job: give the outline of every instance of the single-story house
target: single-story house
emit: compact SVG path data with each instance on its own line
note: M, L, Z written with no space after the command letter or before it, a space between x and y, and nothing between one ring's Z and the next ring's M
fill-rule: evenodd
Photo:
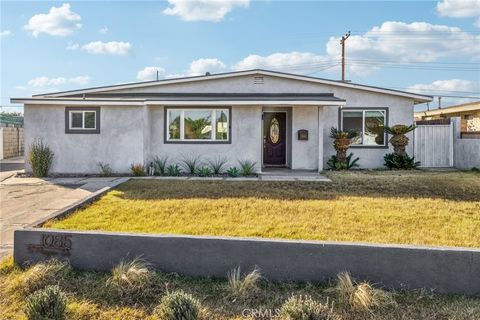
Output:
M459 129L461 138L472 139L480 139L480 101L473 102L449 106L449 107L423 111L415 113L415 119L418 120L430 121L435 122L434 120L442 119L459 118Z
M329 134L331 127L358 131L360 135L351 148L363 168L382 168L384 154L392 151L385 134L378 129L378 125L413 124L414 104L433 101L430 96L377 87L300 75L256 69L252 70L190 77L124 84L36 95L28 98L12 98L12 103L24 103L26 155L33 140L40 137L56 153L51 173L99 173L99 162L108 163L115 172L128 172L132 163L148 164L154 156L168 156L171 162L179 162L182 157L200 156L205 160L224 157L228 160L228 166L238 166L238 160L255 161L257 172L269 166L321 171L335 151ZM412 155L412 143L407 150Z

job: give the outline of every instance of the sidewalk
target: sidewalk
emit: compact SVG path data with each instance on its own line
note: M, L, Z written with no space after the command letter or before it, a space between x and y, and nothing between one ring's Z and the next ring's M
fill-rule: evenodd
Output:
M21 157L17 157L6 159L0 160L0 182L1 182L10 177L14 175L18 172L24 169L24 156L19 156Z
M88 178L55 178L51 179L23 178L12 177L0 182L0 258L11 253L13 246L13 231L35 222L51 215L58 211L85 199L98 191L108 189L128 180L128 178L111 177L107 178L96 177Z

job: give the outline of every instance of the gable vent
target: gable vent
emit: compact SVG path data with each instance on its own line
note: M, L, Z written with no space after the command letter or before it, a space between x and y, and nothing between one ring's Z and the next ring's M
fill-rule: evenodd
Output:
M256 84L264 84L264 77L262 76L254 76L253 83Z

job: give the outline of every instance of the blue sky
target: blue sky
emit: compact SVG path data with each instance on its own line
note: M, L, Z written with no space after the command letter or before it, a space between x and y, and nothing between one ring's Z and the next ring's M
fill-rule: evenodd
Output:
M1 1L1 103L5 110L20 110L9 103L10 97L23 97L46 92L154 79L158 70L161 78L255 68L272 69L333 79L340 79L339 58L339 37L349 30L353 33L347 41L347 79L360 83L445 96L480 96L480 0L404 1L400 2L386 1L363 2L359 1L257 1L241 0L191 1L172 0L168 1L119 1L115 2L73 1L54 2L46 1ZM445 97L442 101L447 104L474 101L470 99Z

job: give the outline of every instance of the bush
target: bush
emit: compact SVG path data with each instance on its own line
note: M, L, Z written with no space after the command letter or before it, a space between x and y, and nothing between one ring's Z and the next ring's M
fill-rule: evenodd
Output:
M172 176L180 176L182 171L181 172L181 168L176 164L171 164L173 165L169 165L166 169L167 175Z
M227 162L227 159L224 157L216 157L215 159L207 161L214 174L217 175L221 174L224 167Z
M36 140L31 144L28 159L28 163L31 165L33 176L38 177L47 177L48 173L53 162L54 154L52 150L40 139Z
M389 153L384 156L384 165L389 169L398 169L409 170L417 168L420 164L420 162L414 160L414 157L410 157L406 154L402 155L400 155L393 153Z
M348 272L342 272L337 275L337 279L335 287L328 290L335 293L342 304L352 309L359 311L369 311L375 307L381 307L385 305L394 303L392 296L383 290L375 289L369 284L365 282L355 283Z
M24 309L27 319L34 320L60 320L65 319L65 315L67 299L65 295L58 286L48 286L43 289L39 290L27 297Z
M228 287L230 292L233 297L239 298L243 298L248 296L252 294L257 288L258 281L262 278L261 274L259 270L255 268L254 270L247 274L242 277L241 274L240 267L231 270L228 274Z
M194 320L198 319L199 309L200 311L200 305L199 301L189 294L185 293L181 291L170 293L163 297L160 304L156 307L154 311L154 315L158 317L158 319L165 320Z
M345 163L338 161L337 157L338 156L334 155L327 161L327 166L329 170L333 170L337 171L344 170L349 170L355 167L359 167L357 163L359 159L358 157L352 160L353 154L354 153L350 153L346 158L346 162Z
M144 168L143 164L132 164L130 168L131 172L134 176L144 176L146 175L145 166Z
M107 177L112 176L113 174L113 170L112 170L110 165L107 163L102 162L98 162L98 165L100 169L102 176Z
M279 315L279 319L284 320L329 320L340 319L340 317L333 312L332 308L329 307L328 304L323 304L313 299L309 296L292 296L284 302L281 307Z
M192 155L194 156L184 156L182 160L181 161L182 164L187 173L194 175L197 171L197 167L199 166L200 162L200 156L196 155Z
M121 302L128 302L139 299L148 294L148 290L153 283L155 273L149 268L147 263L139 259L135 259L127 262L126 261L122 261L112 269L112 273L107 282L108 289L121 296L124 301Z
M227 171L227 175L230 177L238 177L240 174L240 170L238 168L234 167L230 167Z
M241 174L244 176L249 176L254 174L255 173L254 170L256 163L256 162L248 160L239 160L238 162L241 168Z
M162 176L166 174L166 166L168 158L167 156L160 157L156 156L152 159L154 170L154 175L158 175Z
M41 263L32 266L23 273L15 287L24 295L27 295L32 293L47 286L57 284L68 277L72 271L70 263L53 259L48 261Z
M201 177L207 177L212 175L212 172L209 167L201 167L197 169L197 174Z

